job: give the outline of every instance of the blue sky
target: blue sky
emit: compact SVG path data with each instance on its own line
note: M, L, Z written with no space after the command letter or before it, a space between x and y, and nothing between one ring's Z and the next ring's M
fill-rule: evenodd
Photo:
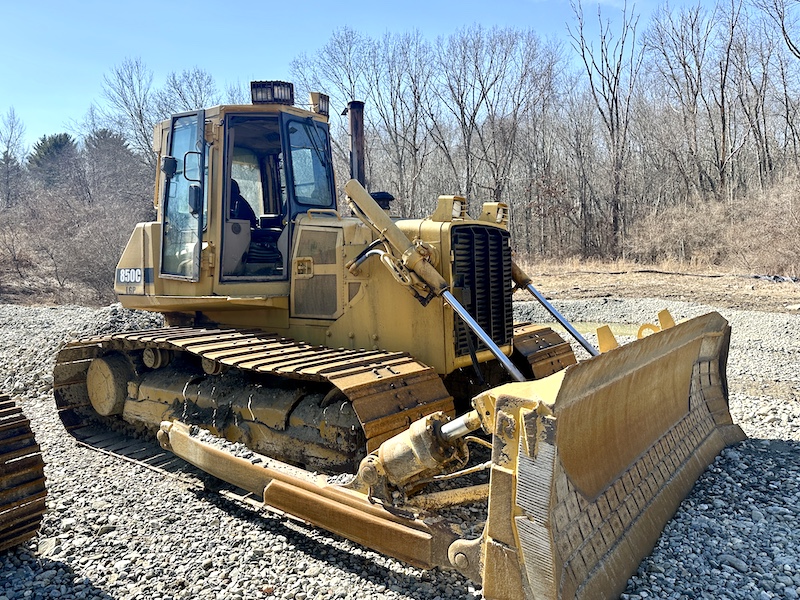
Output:
M335 29L346 26L372 36L418 29L431 40L470 25L531 28L544 37L566 37L566 23L574 19L568 0L462 0L458 2L430 0L403 0L392 2L287 2L240 0L233 2L140 0L136 2L85 0L73 3L62 0L0 0L2 23L0 43L0 117L4 117L11 106L26 128L26 144L30 146L43 135L74 131L93 103L102 102L102 78L127 58L140 58L154 74L154 86L159 88L168 73L198 67L210 73L223 89L228 82L289 78L290 61L304 51L310 55L327 42ZM603 9L610 17L621 12L622 0L603 0ZM644 17L655 5L657 0L638 0L634 9ZM596 22L596 2L584 2L587 24Z

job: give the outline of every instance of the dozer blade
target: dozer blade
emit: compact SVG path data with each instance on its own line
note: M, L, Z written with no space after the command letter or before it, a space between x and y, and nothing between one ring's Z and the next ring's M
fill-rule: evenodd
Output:
M613 350L536 382L506 384L475 399L476 408L484 415L491 415L494 435L488 518L481 545L464 541L464 548L451 548L463 565L479 568L486 598L586 599L617 598L642 559L650 553L663 528L704 469L725 446L746 438L740 428L732 423L728 407L725 371L730 334L726 320L713 312Z

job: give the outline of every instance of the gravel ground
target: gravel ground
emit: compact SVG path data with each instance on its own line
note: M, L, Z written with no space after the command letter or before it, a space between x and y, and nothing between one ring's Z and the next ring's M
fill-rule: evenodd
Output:
M107 331L147 327L158 323L153 316L130 313L114 306L98 310L75 307L44 308L0 305L0 387L18 400L31 420L45 456L49 507L39 537L0 557L0 600L50 598L133 599L202 598L239 599L278 598L479 598L472 584L454 573L421 571L280 516L245 508L213 494L186 488L181 482L77 445L63 431L53 406L51 373L54 354L65 341ZM657 546L630 581L622 598L798 598L800 587L800 451L800 315L725 310L734 330L729 363L732 414L751 439L727 450L708 468L665 530ZM690 303L607 299L560 301L555 305L574 322L642 323L667 306L678 320L708 312L709 307ZM519 302L516 317L538 321L549 320L540 307Z

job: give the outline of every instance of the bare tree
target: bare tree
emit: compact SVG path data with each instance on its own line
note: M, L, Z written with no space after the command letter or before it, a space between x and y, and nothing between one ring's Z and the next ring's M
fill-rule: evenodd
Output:
M718 199L728 201L731 197L732 192L730 180L731 162L744 144L744 139L738 135L735 126L733 63L733 47L738 34L742 5L741 0L730 0L729 10L723 13L716 41L716 68L712 76L710 86L706 93L701 94L708 117L708 122L711 128L711 137L713 152L713 163L715 171L715 192Z
M794 56L800 59L800 47L797 42L798 16L797 7L798 3L797 0L753 0L754 5L762 10L766 16L774 22L779 28L787 47Z
M569 161L559 129L564 116L562 112L566 89L571 87L561 46L553 43L534 44L529 78L533 81L519 110L520 122L515 133L515 141L507 156L507 184L503 190L503 200L511 206L513 216L511 223L513 238L518 248L531 252L535 249L540 255L574 251L567 240L572 230L569 221L574 205L570 196L566 174ZM494 182L501 178L494 175ZM501 137L494 144L500 143Z
M99 109L92 130L103 128L122 134L131 149L151 169L155 168L155 156L152 150L152 134L157 123L175 113L196 110L220 104L224 98L232 102L249 103L249 99L238 83L227 86L224 97L220 92L213 76L205 70L196 67L178 72L170 72L161 88L154 87L152 71L139 59L125 60L104 77L103 96L107 104Z
M611 225L609 250L610 256L620 256L624 232L624 171L628 148L628 136L631 120L632 101L643 57L642 49L636 46L636 29L639 17L628 13L626 3L623 10L620 36L615 37L609 21L604 21L598 7L598 19L600 27L599 48L594 49L586 37L582 5L572 3L578 30L569 29L573 44L584 65L589 82L589 88L604 126L609 149L610 169L610 188L607 202L610 210L610 221Z
M476 131L477 143L476 154L479 162L487 172L486 183L480 187L487 188L493 201L504 201L514 163L519 160L518 151L519 136L525 123L533 112L546 101L552 90L551 82L559 62L557 53L554 48L545 46L532 31L506 30L492 30L487 36L487 47L490 51L486 69L476 69L475 75L485 101L485 119Z
M20 226L21 222L18 215L19 210L14 207L9 210L16 214L10 215L7 210L0 225L0 258L3 263L10 264L19 279L24 280L27 272L33 265L30 254L25 233L25 228Z
M369 53L372 42L363 35L345 26L335 32L328 44L324 47L323 52L338 56L337 60L323 62L320 66L320 76L323 82L335 83L334 93L338 95L344 106L350 100L366 97L366 71Z
M598 179L595 175L601 165L598 154L601 145L598 140L600 129L599 117L593 95L583 86L574 81L571 91L563 96L559 124L559 131L565 154L565 173L577 207L573 212L564 212L564 217L570 220L573 227L578 231L580 252L583 257L602 256L602 238L601 225L603 220L601 202L602 190L597 189Z
M325 92L330 98L331 111L333 115L341 114L351 100L364 100L368 93L367 72L370 53L374 42L366 36L348 27L344 27L335 30L326 44L311 57L305 54L301 54L291 62L291 76L300 95L313 91ZM338 181L346 181L349 177L349 137L346 119L331 119L331 139ZM367 135L366 157L367 179L369 180L372 162L370 158L370 145L373 135ZM371 126L369 113L365 113L365 125L369 131Z
M243 105L251 103L251 95L249 82L245 85L238 80L235 82L228 82L225 88L224 101L226 104Z
M452 172L453 180L458 186L457 191L469 197L474 193L477 168L474 152L478 127L485 109L486 85L491 86L489 82L482 86L477 75L488 66L492 68L492 49L487 47L488 39L482 27L476 26L460 31L444 39L437 40L435 51L436 68L439 73L439 85L434 88L440 104L430 108L433 125L432 131L433 139L445 158Z
M757 165L757 178L760 189L764 189L771 183L775 166L772 129L769 119L770 74L773 68L773 57L776 50L776 43L762 22L756 22L746 19L740 28L733 45L733 73L736 84L736 94L740 108L746 120L755 158L745 162ZM747 164L742 164L738 170L742 179L747 176ZM747 185L747 181L742 180L742 185Z
M777 81L770 81L774 86L776 109L779 115L779 123L776 128L779 132L778 138L783 140L782 151L787 154L786 159L792 165L794 172L800 171L800 78L797 71L797 63L792 56L787 56L785 51L776 53L774 70L777 74Z
M114 129L122 132L135 152L151 169L155 168L155 156L152 150L152 137L154 128L160 117L155 106L154 92L152 88L153 74L140 59L124 59L121 65L114 67L109 75L104 76L103 95L108 104L107 108L101 111L115 124Z
M376 116L373 128L377 134L375 144L379 145L387 161L380 170L373 168L372 180L376 183L384 181L399 198L402 215L409 216L417 213L421 180L426 161L432 150L429 115L422 107L429 101L432 94L433 65L429 59L430 48L418 31L401 35L386 34L380 42L373 45L367 70L368 82L368 100L371 110Z
M711 58L711 43L715 20L709 17L701 5L697 4L686 8L681 8L675 16L665 5L654 14L645 38L650 59L649 67L655 76L654 83L663 94L666 109L670 108L680 115L679 128L672 134L672 141L665 139L665 146L687 187L687 191L699 197L703 184L713 181L707 170L702 148L704 135L701 123L701 97Z
M22 165L25 153L23 143L25 132L24 125L17 116L12 106L0 121L0 201L4 207L9 208L17 203L22 192L22 180L24 176L24 171Z
M213 76L206 71L197 67L179 72L170 72L164 85L154 93L154 103L155 113L162 120L172 114L196 110L220 104L222 99Z

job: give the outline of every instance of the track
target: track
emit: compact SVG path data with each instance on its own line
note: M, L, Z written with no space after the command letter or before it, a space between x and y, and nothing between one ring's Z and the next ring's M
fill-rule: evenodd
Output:
M260 374L329 384L349 399L365 433L369 452L422 416L441 410L451 415L454 413L453 400L435 371L404 353L395 352L337 349L311 345L256 330L189 328L167 328L163 329L123 333L77 341L67 345L59 352L54 373L55 396L61 418L68 430L89 424L86 414L90 408L86 385L87 371L92 360L109 352L141 353L147 350L154 353L183 352L200 357L208 374L231 367Z
M191 328L167 328L122 333L71 342L58 353L54 373L54 393L60 417L66 428L81 444L180 479L191 487L210 487L228 497L252 505L263 506L261 498L248 498L247 492L231 488L202 472L160 447L153 435L158 423L150 428L135 427L117 416L103 417L94 411L89 400L87 385L88 368L94 359L116 353L140 358L144 352L161 353L161 358L182 353L200 358L207 376L231 368L287 379L328 384L350 400L364 429L368 451L424 415L440 410L453 415L453 400L436 372L404 353L396 352L335 349L310 345L255 330ZM529 363L535 376L543 376L576 361L568 345L549 329L524 324L515 328L515 348Z
M45 500L46 495L44 466L39 447L30 428L30 422L24 415L19 407L7 396L3 395L0 399L0 551L8 549L32 538L38 530L46 507Z

